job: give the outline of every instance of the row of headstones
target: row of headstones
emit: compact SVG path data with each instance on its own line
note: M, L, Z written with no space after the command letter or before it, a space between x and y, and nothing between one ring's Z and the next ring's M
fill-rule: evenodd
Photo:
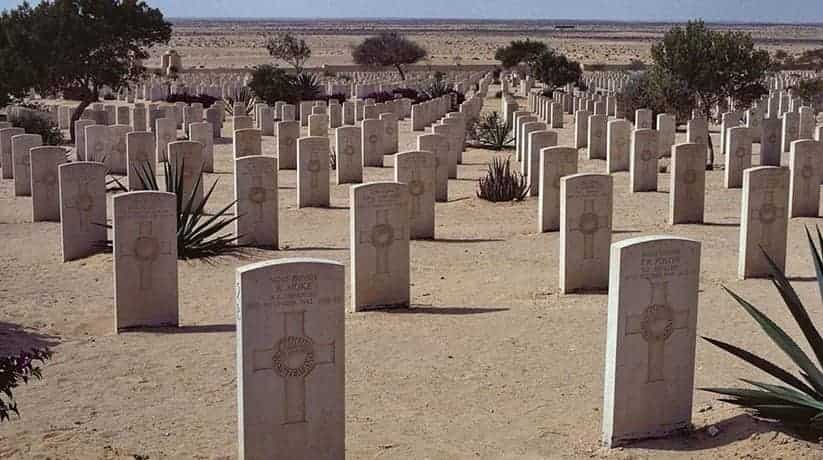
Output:
M241 267L236 271L237 303L238 446L240 458L269 458L276 453L284 458L345 458L345 269L341 263L315 259L281 259ZM610 246L612 264L608 276L612 280L608 300L603 411L603 443L611 448L631 440L669 435L690 425L692 410L701 244L696 241L678 237L650 236L625 240ZM385 261L386 276L408 276L408 266L396 267L390 253L383 258L373 252L395 239L403 239L408 230L391 225L392 216L405 206L405 185L396 184L368 184L353 188L353 254L358 250L358 241L365 241L371 258ZM351 266L353 281L362 276L359 266ZM383 278L377 275L372 281L379 284Z

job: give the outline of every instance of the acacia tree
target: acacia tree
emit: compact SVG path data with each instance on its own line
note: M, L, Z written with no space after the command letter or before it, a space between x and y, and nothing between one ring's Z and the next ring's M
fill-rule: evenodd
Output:
M702 21L690 21L685 28L675 27L666 33L662 40L651 48L653 62L650 72L651 84L665 101L676 96L679 104L688 104L687 111L699 108L708 120L714 106L730 97L746 106L767 92L763 83L767 73L773 67L768 52L755 49L751 35L743 32L719 32L708 29ZM714 149L709 135L709 155L707 168L711 169L714 162ZM691 94L691 98L683 98L682 94Z
M392 66L396 68L402 80L405 80L404 66L416 63L427 56L427 51L415 42L395 32L383 32L376 36L367 38L352 50L352 57L356 64L368 66Z
M569 83L573 83L579 81L582 74L582 70L581 65L577 62L569 59L562 54L549 49L529 60L532 76L537 80L541 81L550 91Z
M141 62L149 57L147 49L155 45L168 42L171 36L171 27L159 9L151 8L142 0L45 0L33 8L26 3L11 11L4 11L0 17L0 30L4 36L0 41L0 75L12 75L24 68L23 76L13 81L8 93L15 95L25 94L32 90L42 95L56 95L62 92L71 92L79 97L80 101L71 118L72 127L87 106L99 99L99 93L103 86L118 90L142 78L145 70ZM70 135L74 138L74 130L70 128Z
M538 57L549 50L546 44L542 42L526 39L524 40L517 40L511 41L509 45L497 49L494 58L499 61L504 68L511 68L523 64L530 64Z
M266 47L270 55L275 58L280 59L293 66L298 74L302 73L305 62L311 57L312 52L310 48L306 43L304 39L299 38L288 32L283 33L279 33L273 37L267 38Z

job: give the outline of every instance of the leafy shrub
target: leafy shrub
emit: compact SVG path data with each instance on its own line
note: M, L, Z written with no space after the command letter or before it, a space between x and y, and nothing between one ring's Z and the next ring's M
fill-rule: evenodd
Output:
M807 313L806 308L784 273L764 251L764 255L768 261L772 280L814 354L816 362L811 359L792 337L760 310L730 290L726 290L758 324L773 343L779 347L801 370L799 377L771 362L739 347L715 339L703 338L717 347L743 360L780 381L785 385L777 385L742 379L740 380L756 388L705 388L701 390L723 395L722 401L743 407L751 411L755 417L781 422L787 427L818 436L823 435L823 369L823 339ZM823 258L817 250L807 228L806 233L813 257L820 294L823 299ZM823 239L818 228L817 235L819 244L823 249Z
M373 99L377 103L383 103L394 100L396 96L392 93L386 92L374 92L366 95L365 99Z
M297 103L299 99L295 85L295 77L289 75L283 70L271 65L266 64L257 66L252 70L252 78L248 86L254 94L269 105L273 105L278 101L284 101L291 104Z
M472 137L481 147L493 150L500 150L507 147L510 147L514 140L513 130L510 123L505 123L496 111L482 115L475 125L472 133Z
M181 94L171 94L166 97L166 102L171 103L182 102L190 105L196 103L202 104L204 109L210 108L213 104L220 99L207 95L203 94L199 95Z
M407 98L413 101L416 101L420 95L418 91L410 88L397 88L392 91L396 98Z
M510 169L510 159L493 158L488 168L486 177L479 179L476 193L478 198L493 202L516 201L520 201L524 200L528 193L528 186L526 178L522 175Z
M43 145L60 145L65 141L62 132L54 121L53 122L47 113L30 110L22 110L17 114L10 116L9 119L13 126L23 128L27 134L37 134L42 137Z
M236 201L230 203L209 217L204 214L204 209L212 194L215 189L217 182L212 185L200 202L194 194L184 202L183 195L185 184L182 172L185 165L181 164L178 170L174 161L163 162L165 177L165 191L175 193L177 198L177 239L178 259L210 258L222 255L237 255L241 254L241 248L235 244L238 237L227 231L228 227L240 216L231 217L228 213ZM145 190L160 190L157 178L152 172L148 163L135 172ZM196 180L194 190L201 186L202 175Z
M18 355L0 357L0 423L4 420L9 420L12 413L16 414L19 418L19 410L13 395L13 390L19 386L21 382L25 384L32 378L41 379L42 377L40 368L34 365L38 361L42 363L51 358L51 352L47 349L31 349L33 350L20 352Z
M247 116L252 113L254 106L257 102L257 99L253 90L248 87L243 87L240 91L239 96L237 100L231 97L224 99L226 113L231 116ZM243 113L235 114L234 111L234 104L238 102L242 103L243 109Z

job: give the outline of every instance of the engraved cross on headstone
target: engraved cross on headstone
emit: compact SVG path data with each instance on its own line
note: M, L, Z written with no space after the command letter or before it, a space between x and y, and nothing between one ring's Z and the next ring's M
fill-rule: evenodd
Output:
M280 339L271 348L253 351L253 372L272 370L278 376L284 379L283 405L283 424L294 424L307 422L306 415L306 379L318 365L335 364L335 343L319 344L305 334L305 312L299 311L281 312L283 332Z
M640 314L627 316L625 336L640 335L647 344L647 383L665 381L665 345L675 330L687 329L689 324L689 310L676 310L669 305L668 292L668 281L660 281L656 282L648 279L651 288L650 303Z
M263 182L266 177L259 174L249 176L253 185L249 188L247 197L249 201L255 208L255 218L254 223L259 223L263 221L263 208L266 202L271 201L274 197L277 189L274 186L266 187Z
M138 265L139 277L139 290L151 289L152 279L151 267L160 255L170 255L172 242L166 241L160 241L157 237L153 236L153 223L150 221L143 221L138 223L138 235L131 246L131 252L125 252L119 255L135 258Z
M786 211L784 207L779 207L774 204L775 198L775 190L765 190L764 197L762 205L758 209L754 209L754 216L760 225L760 238L759 245L768 244L771 240L767 238L772 229L772 225L778 219L783 217Z
M390 273L389 266L390 251L395 242L401 239L403 227L396 229L388 222L389 213L388 209L376 210L376 223L369 231L360 234L360 243L365 243L369 244L375 248L376 256L376 275L384 275Z
M78 213L80 230L84 232L88 231L91 217L90 215L94 205L94 201L92 196L89 191L89 187L90 179L86 179L78 183L76 194L74 194L66 200L65 209L76 209Z
M307 166L307 171L309 171L311 179L310 180L310 188L313 192L318 189L320 180L319 173L323 170L323 166L322 159L318 158L319 151L315 149L312 149L309 155L310 155L309 160Z
M594 235L599 231L608 228L609 222L609 216L599 216L595 211L595 199L586 199L584 202L584 208L583 213L578 217L577 227L573 227L568 230L573 231L582 232L584 239L584 260L594 259Z

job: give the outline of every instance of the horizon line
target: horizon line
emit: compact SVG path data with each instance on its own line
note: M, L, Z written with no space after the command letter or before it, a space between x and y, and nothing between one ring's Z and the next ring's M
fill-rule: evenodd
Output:
M803 22L776 21L736 20L704 20L700 18L681 19L641 20L617 19L580 19L558 18L543 18L537 19L515 18L500 19L492 18L460 18L438 17L299 17L258 17L242 16L236 17L220 16L169 16L167 20L203 20L226 21L277 21L281 22L294 21L326 21L330 20L339 21L460 21L483 21L500 23L517 22L533 23L550 21L556 22L597 23L653 24L674 24L700 20L710 25L782 25L823 26L823 21Z

